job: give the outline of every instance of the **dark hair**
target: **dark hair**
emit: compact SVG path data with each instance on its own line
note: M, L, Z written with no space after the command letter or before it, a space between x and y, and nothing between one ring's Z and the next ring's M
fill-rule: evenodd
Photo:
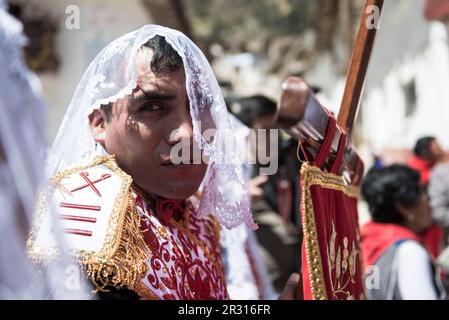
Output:
M157 35L147 41L143 46L152 49L154 54L150 63L151 69L153 73L158 74L166 72L172 72L178 70L183 64L182 59L176 51L170 44L166 42L165 37Z
M402 223L404 219L396 207L396 204L400 204L406 207L412 207L416 205L422 192L420 185L420 173L404 165L392 165L381 168L371 168L364 179L361 189L362 196L367 202L373 220L377 222L390 223Z
M151 69L153 73L157 75L162 73L175 71L182 67L183 63L182 59L178 53L174 50L170 44L166 42L165 37L159 35L155 35L155 36L147 41L142 47L147 47L153 51L153 55L150 64ZM107 105L102 105L101 108L103 110L104 116L106 121L109 121L111 116L111 109L112 103Z
M415 145L413 150L415 155L418 157L426 159L430 157L431 155L431 144L435 139L435 137L431 136L427 136L419 139L417 141Z
M240 105L240 109L237 115L244 124L251 127L255 120L261 117L268 116L274 116L276 111L276 103L272 100L264 96L260 95L255 95L248 97L242 98L236 102Z

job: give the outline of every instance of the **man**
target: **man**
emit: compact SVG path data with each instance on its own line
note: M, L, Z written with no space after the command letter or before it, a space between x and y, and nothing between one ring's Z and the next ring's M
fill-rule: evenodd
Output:
M448 182L449 166L447 156L432 136L419 139L415 147L415 153L419 153L424 155L427 154L433 155L436 161L433 161L434 165L431 166L432 171L426 174L428 187L432 208L432 216L438 225L446 229L449 227L449 213L448 209L449 197L449 186Z
M432 211L433 220L443 229L444 236L442 245L447 255L447 246L449 242L449 179L449 162L446 162L436 165L432 171L432 174L429 182L428 189Z
M420 181L421 185L427 188L432 172L432 170L436 164L441 163L445 158L445 153L434 136L426 136L417 140L414 149L414 155L407 163L410 168L417 170L420 174ZM420 235L423 241L435 259L440 253L443 234L442 229L435 225L434 225Z
M439 162L444 158L445 154L443 150L437 141L435 137L431 136L426 136L418 139L415 145L413 150L414 154L412 158L407 162L408 166L420 172L421 176L421 182L423 185L427 185L429 181L431 172L433 166Z
M228 299L220 243L220 224L232 229L244 222L253 227L241 164L233 154L225 154L222 146L230 126L226 109L217 82L207 61L199 49L182 33L164 27L149 25L121 37L110 44L98 55L86 71L76 91L49 156L49 172L55 176L39 200L37 216L29 244L30 254L38 259L55 255L52 232L52 224L60 223L65 230L68 246L78 257L86 272L99 291L108 291L119 297L158 299ZM294 274L283 297L291 297L298 279ZM56 214L62 219L52 219Z

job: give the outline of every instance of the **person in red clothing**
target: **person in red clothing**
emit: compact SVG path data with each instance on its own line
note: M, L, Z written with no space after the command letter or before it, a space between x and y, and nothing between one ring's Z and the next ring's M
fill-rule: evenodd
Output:
M428 184L431 172L434 165L443 160L445 153L434 136L426 136L418 139L415 145L413 150L414 156L410 158L407 164L410 168L414 169L420 172L421 178L420 180L422 185L424 186Z
M446 155L444 151L439 144L435 137L431 136L426 136L417 140L414 149L414 156L409 160L407 164L410 168L414 169L420 173L420 184L426 188L429 182L432 168L438 163L442 162ZM438 225L433 225L419 235L426 246L429 250L433 257L437 257L440 253L443 236L443 231Z
M378 169L374 168L369 171L364 179L361 190L362 196L367 202L372 220L364 225L361 229L361 237L362 251L367 274L366 291L368 298L377 300L442 299L446 298L446 293L436 268L429 252L425 247L419 235L432 224L431 210L426 190L419 184L420 178L418 172L403 165L393 165ZM370 279L376 277L376 281L370 283Z

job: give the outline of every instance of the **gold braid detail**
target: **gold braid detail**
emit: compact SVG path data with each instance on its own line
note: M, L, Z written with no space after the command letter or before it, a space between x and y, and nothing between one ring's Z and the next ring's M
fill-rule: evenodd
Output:
M303 230L306 252L306 256L310 278L310 282L313 300L328 300L327 293L324 281L324 276L320 251L318 242L317 231L311 193L310 188L314 185L318 185L324 188L340 191L351 197L356 197L358 192L356 187L347 185L343 177L330 173L324 173L318 168L307 163L303 163L300 173L301 181L301 214L303 222Z
M74 249L72 253L78 258L83 270L96 286L98 290L105 291L106 286L122 287L124 286L132 290L147 270L148 249L144 240L143 234L140 229L140 217L137 212L130 190L132 178L118 167L114 156L99 156L90 164L86 166L81 166L62 171L56 174L47 187L42 190L38 198L37 211L27 244L27 250L31 259L38 263L42 263L44 258L55 259L60 255L59 248L38 248L35 244L38 229L48 208L50 196L56 189L63 193L68 191L62 189L61 180L66 177L79 171L99 165L103 165L107 167L120 177L123 182L117 199L112 210L103 246L99 252L80 250Z
M130 192L129 194L128 205L124 219L120 229L117 234L120 238L118 245L112 257L105 259L91 260L87 259L81 262L86 266L86 271L89 277L96 286L98 290L104 291L107 286L112 286L118 288L125 286L129 289L134 290L136 285L140 282L142 277L146 274L148 266L147 262L149 250L144 240L140 224L140 217L137 211L136 206Z

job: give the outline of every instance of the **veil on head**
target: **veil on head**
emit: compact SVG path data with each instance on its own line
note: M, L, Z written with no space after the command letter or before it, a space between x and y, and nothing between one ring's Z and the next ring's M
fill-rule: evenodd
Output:
M61 170L74 166L89 164L98 153L88 123L88 116L93 110L131 94L137 83L135 65L135 59L138 49L150 39L157 35L163 36L182 59L186 77L186 90L190 104L190 112L193 124L194 141L209 159L208 169L202 184L202 195L199 207L199 215L213 213L224 226L231 229L244 222L252 228L256 228L250 211L249 198L242 171L242 161L235 151L224 148L224 140L228 140L232 127L220 88L210 65L202 52L189 38L179 31L156 25L146 25L139 29L124 35L112 42L99 53L86 70L76 90L48 156L46 173L50 176ZM212 141L206 141L202 133L208 129L216 129Z

